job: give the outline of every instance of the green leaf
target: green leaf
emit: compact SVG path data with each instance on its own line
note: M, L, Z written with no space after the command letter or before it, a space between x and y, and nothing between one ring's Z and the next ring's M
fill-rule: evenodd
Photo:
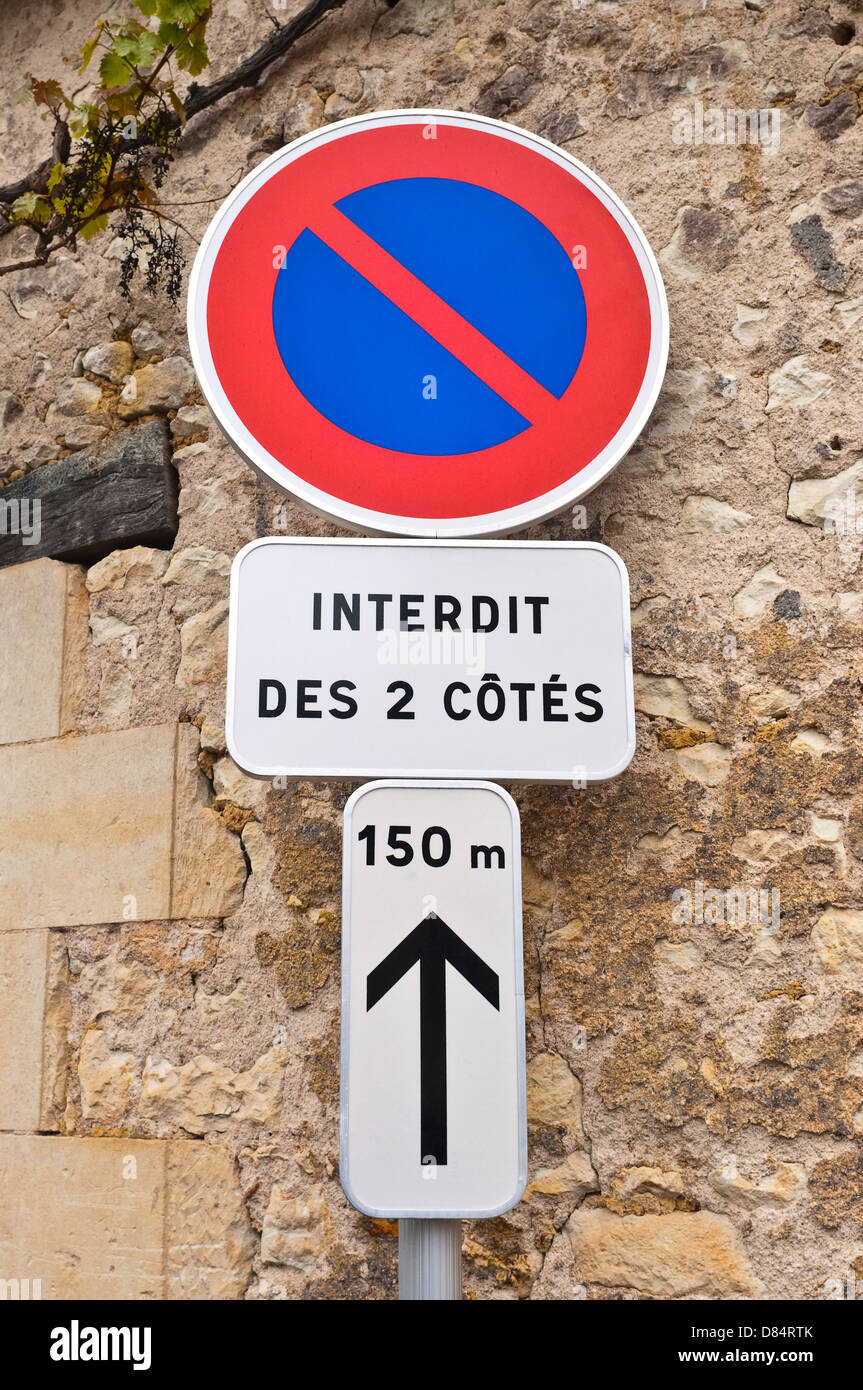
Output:
M33 215L38 197L36 193L30 192L19 196L14 201L11 208L11 221L18 221Z
M27 222L39 224L47 223L51 215L51 206L42 196L33 192L29 192L20 196L13 203L10 210L10 222L15 223Z
M159 0L158 7L158 13L160 18L170 23L189 24L199 17L200 10L198 5L192 0Z
M145 30L139 37L140 63L146 67L151 66L165 46L161 41L158 35Z
M175 46L182 41L185 35L185 31L180 25L171 23L164 22L159 25L158 36L165 46L171 45Z
M108 89L124 85L131 78L131 71L128 64L119 54L112 50L107 53L102 59L99 70L100 78L103 87Z
M80 234L87 243L100 233L106 229L108 222L108 214L104 213L97 217L93 218L81 227Z
M209 64L209 56L206 44L203 37L197 37L193 39L185 38L176 46L176 54L178 65L182 70L187 71L193 76L199 75Z
M115 39L113 49L131 64L149 66L155 59L165 45L160 40L157 34L145 30L137 35L124 34Z
M61 180L66 169L66 165L62 162L56 162L52 168L47 179L47 190L50 192Z
M139 11L146 17L150 17L156 13L157 4L157 0L133 0Z
M98 107L92 104L86 103L73 109L68 118L68 124L70 132L74 138L81 139L95 128L99 114Z
M123 58L135 63L139 60L140 52L138 38L127 34L125 35L120 35L114 40L113 47L113 51L119 54Z
M88 66L99 40L101 29L89 40L83 45L80 51L82 62L79 70L83 72Z

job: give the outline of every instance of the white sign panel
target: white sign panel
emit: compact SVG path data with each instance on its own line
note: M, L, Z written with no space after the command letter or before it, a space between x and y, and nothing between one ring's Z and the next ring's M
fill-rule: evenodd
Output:
M526 1180L526 1126L519 819L516 806L504 789L483 782L379 782L362 787L346 803L344 833L341 1103L341 1182L350 1201L363 1212L378 1217L481 1217L499 1215L520 1200Z
M627 767L635 748L627 571L617 554L602 545L584 542L468 542L268 538L241 549L232 568L226 734L231 757L248 772L263 777L346 778L431 776L584 783L613 777Z

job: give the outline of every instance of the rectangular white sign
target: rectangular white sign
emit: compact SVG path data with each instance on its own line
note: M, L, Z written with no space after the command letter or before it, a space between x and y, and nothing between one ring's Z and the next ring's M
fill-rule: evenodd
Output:
M338 778L438 776L583 783L610 778L627 767L635 748L627 571L617 554L602 545L584 542L467 542L267 538L241 549L232 567L226 734L229 750L237 765L259 777Z
M502 788L487 783L378 781L364 785L347 802L344 827L340 1177L347 1197L360 1210L377 1217L477 1217L497 1215L515 1205L523 1193L527 1169L519 818L514 802Z

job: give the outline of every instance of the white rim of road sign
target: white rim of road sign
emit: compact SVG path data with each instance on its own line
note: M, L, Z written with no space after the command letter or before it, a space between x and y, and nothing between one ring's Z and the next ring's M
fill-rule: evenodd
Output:
M398 781L417 775L414 768L401 777L397 769L374 767L346 773L332 768L294 770L286 767L259 769L242 760L233 738L233 729L237 662L238 590L241 565L246 556L259 547L269 545L306 545L428 547L436 550L448 547L468 546L504 548L595 550L610 557L619 572L622 589L624 678L626 694L627 748L623 758L600 776L590 779L591 784L609 780L623 772L632 760L636 747L631 629L628 572L620 556L609 547L597 542L527 540L523 541L419 538L271 537L259 538L247 544L237 553L232 564L230 581L225 743L232 760L249 775L269 780L280 777L296 780L357 780L386 778ZM517 784L539 783L565 785L572 780L570 776L553 777L544 772L520 771L493 774L497 780ZM465 775L463 769L435 770L433 775L451 784Z
M555 515L593 490L629 452L650 417L663 382L669 347L669 316L664 286L656 259L641 228L624 204L594 172L545 138L493 118L441 109L402 109L355 116L308 133L268 157L239 183L214 215L196 255L189 282L187 325L191 356L206 402L228 440L258 473L300 504L353 530L384 536L405 535L426 538L465 538L504 535ZM581 179L613 215L628 239L642 271L650 305L652 330L647 368L637 398L621 427L595 459L560 486L517 506L482 515L441 519L398 516L357 506L311 485L273 457L247 429L223 391L209 349L205 311L211 271L223 239L236 216L275 170L303 155L310 145L330 142L351 130L398 124L426 124L430 122L454 124L469 129L483 129L535 149Z
M526 1087L526 1053L524 1001L520 815L516 803L507 791L495 783L483 780L421 779L382 778L367 783L352 793L345 805L343 816L342 937L340 1072L340 1183L351 1204L366 1215L392 1220L392 1213L383 1209L372 1209L358 1202L351 1190L348 1171L341 1158L347 1151L349 1081L348 1009L344 1003L350 996L350 940L345 941L344 924L349 915L351 876L351 832L353 813L361 798L369 792L381 788L398 788L479 789L494 792L505 802L511 818L513 839L513 906L516 935L514 962L516 994L517 1063L519 1158L516 1193L513 1199L496 1208L472 1212L467 1215L462 1211L400 1211L399 1218L440 1220L492 1218L511 1210L523 1197L528 1175Z

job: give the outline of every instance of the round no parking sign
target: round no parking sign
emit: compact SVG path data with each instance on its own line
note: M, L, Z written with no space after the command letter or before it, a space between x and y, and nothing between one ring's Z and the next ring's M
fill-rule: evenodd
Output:
M443 537L501 534L552 514L589 492L629 450L650 414L662 382L669 340L665 295L654 257L635 220L604 184L570 156L539 137L492 119L443 111L406 111L360 116L314 132L267 159L236 188L212 221L195 262L189 293L189 333L193 359L206 400L229 439L254 467L296 499L359 530Z

